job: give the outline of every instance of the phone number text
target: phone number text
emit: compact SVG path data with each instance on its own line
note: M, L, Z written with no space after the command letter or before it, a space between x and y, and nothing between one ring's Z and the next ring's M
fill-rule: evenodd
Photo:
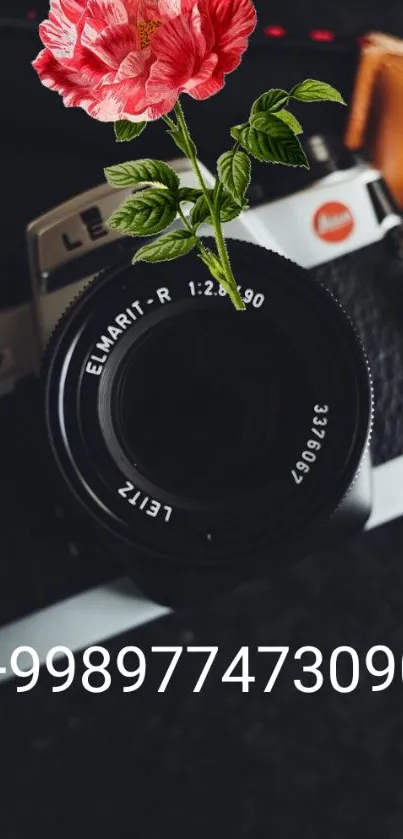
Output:
M147 683L147 664L151 656L161 656L161 678L156 688L160 694L166 692L173 680L183 677L183 658L198 656L197 677L189 690L199 694L214 669L221 683L228 683L245 693L255 690L271 693L279 681L286 661L291 659L298 672L291 682L296 690L305 694L317 693L325 684L338 693L351 693L357 689L363 676L370 676L371 691L382 691L388 688L396 678L403 679L403 658L395 656L389 647L382 645L373 646L361 657L352 646L338 646L326 659L316 646L306 645L293 652L286 646L260 646L253 649L243 645L231 660L218 668L216 660L219 646L154 646L146 653L137 646L125 646L112 658L108 650L101 646L93 646L75 655L68 647L56 646L48 651L43 667L36 649L29 646L21 646L15 649L10 657L9 670L1 666L0 673L14 675L18 693L26 693L35 688L45 671L54 679L51 689L54 694L68 690L75 683L80 682L84 690L94 694L106 692L116 680L125 694L135 692ZM251 658L266 656L267 674L263 679L254 677Z

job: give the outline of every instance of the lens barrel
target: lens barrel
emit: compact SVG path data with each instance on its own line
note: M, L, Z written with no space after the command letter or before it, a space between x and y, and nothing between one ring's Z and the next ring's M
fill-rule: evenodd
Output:
M268 250L246 242L228 240L231 262L248 310L238 313L194 253L173 262L120 267L100 275L68 310L54 332L44 359L46 428L58 468L103 549L127 567L147 595L176 607L257 575L267 575L277 563L308 552L335 535L343 535L362 525L369 513L368 455L372 416L372 390L367 361L355 329L337 301L306 270Z

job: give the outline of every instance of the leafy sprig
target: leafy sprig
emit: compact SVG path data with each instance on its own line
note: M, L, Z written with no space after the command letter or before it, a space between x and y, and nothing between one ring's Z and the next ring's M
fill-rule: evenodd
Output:
M178 174L165 161L144 159L117 164L104 169L108 184L120 189L127 187L137 188L139 192L126 199L108 220L109 227L131 236L155 236L165 231L164 235L138 249L133 258L133 263L170 261L197 249L200 258L213 276L223 287L238 310L246 309L233 275L221 226L234 220L248 208L247 193L251 180L253 158L261 162L310 168L300 139L303 129L299 121L289 108L293 100L300 102L321 102L326 101L346 104L340 93L330 85L316 80L308 79L296 85L289 91L279 88L269 89L253 102L247 122L231 127L230 133L235 145L218 158L216 183L213 189L208 188L203 179L197 159L197 148L190 135L180 102L174 108L174 118L164 117L170 135L176 145L190 161L200 188L181 187ZM114 125L116 141L121 142L133 140L144 131L146 124L120 121ZM212 225L215 234L217 254L206 248L198 232L201 225ZM182 221L183 227L175 230L178 220Z

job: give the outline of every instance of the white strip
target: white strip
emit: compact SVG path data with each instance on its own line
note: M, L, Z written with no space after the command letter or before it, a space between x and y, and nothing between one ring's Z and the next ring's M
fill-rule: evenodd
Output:
M0 630L0 683L13 677L10 667L10 658L13 651L20 646L31 646L39 656L41 664L45 662L47 653L53 646L65 646L74 652L116 636L142 624L150 622L170 612L169 608L161 606L139 595L131 579L122 578L110 584L98 587L66 600L12 623ZM22 670L32 664L30 657L21 655L18 660L18 665ZM1 672L2 668L6 668L6 674Z
M54 646L63 645L76 652L94 644L98 644L168 614L171 610L141 597L130 579L120 579L111 584L101 586L40 611L0 629L0 683L13 677L10 667L10 658L15 647L27 645L35 649L42 664L46 661L46 653ZM370 529L403 515L403 456L376 467L373 471L373 511L365 529ZM25 666L21 655L18 662L20 668Z
M372 475L373 479L373 506L371 515L366 524L365 529L368 530L379 526L387 522L403 515L403 456L401 456L374 468Z

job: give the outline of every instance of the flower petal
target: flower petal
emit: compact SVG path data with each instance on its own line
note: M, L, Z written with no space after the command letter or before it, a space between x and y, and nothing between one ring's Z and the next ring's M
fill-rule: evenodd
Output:
M161 19L168 20L178 16L182 10L182 0L159 0L158 5L158 10L161 15Z
M200 29L196 34L193 28L193 11L161 25L155 34L152 41L151 46L156 59L151 68L149 79L147 83L147 95L151 103L167 97L170 93L183 87L192 77L194 72L198 73L203 57L200 52L205 48L205 41Z
M206 47L206 52L210 53L214 48L216 38L212 23L210 19L209 10L209 0L198 0L198 10L201 27L204 36Z
M147 106L147 102L145 96L145 86L144 79L140 77L136 79L125 80L118 83L104 84L98 87L95 92L97 101L91 109L90 115L105 121L115 120L125 118L120 115L130 110L134 118L137 112L143 112ZM132 121L142 121L137 118Z
M103 122L110 122L120 120L127 120L133 122L149 121L156 120L173 109L177 96L172 96L161 100L153 105L149 105L145 93L144 85L138 84L134 90L132 82L124 82L117 85L109 86L106 92L105 88L97 92L99 97L98 101L91 101L85 108L89 115Z
M60 6L60 0L53 0L52 8L49 14L49 18L39 24L39 33L42 43L51 51L55 58L60 61L72 59L77 41L77 29L76 25L66 18Z
M212 53L202 64L198 72L194 75L180 89L189 93L199 86L201 86L210 80L217 65L218 57L215 53Z
M157 0L158 10L162 20L169 20L186 13L192 9L196 5L197 7L197 0Z
M87 20L93 18L103 21L104 27L128 23L129 17L127 9L124 0L88 0L85 12Z
M256 25L257 19L256 12L251 0L213 0L209 0L208 5L210 19L216 35L215 49L219 57L219 65L225 74L231 72L239 65L243 53L248 45L248 38L252 33Z
M33 64L34 69L37 71L43 85L48 88L57 92L62 95L64 103L67 107L79 106L86 107L94 101L95 99L91 86L85 83L80 73L59 63L54 57L52 53L46 48L40 52Z
M142 112L137 112L133 117L131 102L126 103L127 111L123 112L120 118L130 121L153 121L158 119L162 116L168 114L175 106L177 99L177 95L175 94L156 103L147 106Z
M159 8L159 0L134 0L126 0L128 7L130 6L129 16L137 21L163 20L162 19Z
M99 35L92 26L95 21L90 21L85 24L82 35L81 40L82 45L90 50L110 68L117 70L129 53L138 50L139 44L139 37L136 28L132 25L127 23L103 28Z
M219 92L224 86L225 80L224 73L215 71L217 72L209 77L206 81L201 83L192 89L188 91L189 95L196 100L201 100L209 98Z
M76 69L80 72L84 82L90 85L96 85L110 83L114 82L116 77L116 70L109 67L96 55L90 50L80 45L76 48L74 64Z
M116 83L130 79L134 79L145 74L151 58L151 50L149 47L141 51L133 51L128 54L120 65L120 66L115 78Z
M60 3L60 7L64 15L71 23L76 24L79 20L86 7L87 0L51 0L51 9L59 3Z
M91 49L92 46L102 34L106 28L104 22L100 19L85 19L81 35L81 42L84 47Z

